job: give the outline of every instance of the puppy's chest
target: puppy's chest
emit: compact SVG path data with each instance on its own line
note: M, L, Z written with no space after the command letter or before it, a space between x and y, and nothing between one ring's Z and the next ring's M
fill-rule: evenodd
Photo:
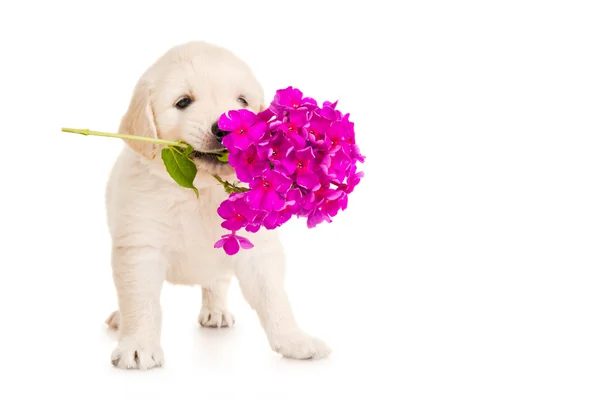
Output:
M214 248L214 244L227 231L220 226L223 220L217 213L217 209L223 199L219 197L211 197L207 194L201 195L200 200L186 203L181 205L178 210L179 242L180 249L182 256L181 262L186 269L201 269L219 267L226 267L228 259L224 257L223 252Z

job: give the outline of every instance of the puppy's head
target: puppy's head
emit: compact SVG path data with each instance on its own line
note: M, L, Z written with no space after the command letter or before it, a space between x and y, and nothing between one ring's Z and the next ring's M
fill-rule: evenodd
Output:
M204 153L222 150L221 141L225 133L218 129L217 122L220 115L229 110L245 108L257 113L265 108L264 104L263 89L248 66L232 53L222 48L202 42L190 42L172 48L154 63L144 74L137 83L127 111L121 121L119 133L175 141L182 140L193 146L195 150L193 156L200 171L225 175L233 172L230 166L217 160L216 156ZM132 140L125 140L129 146L144 157L151 160L157 157L158 146L151 143Z

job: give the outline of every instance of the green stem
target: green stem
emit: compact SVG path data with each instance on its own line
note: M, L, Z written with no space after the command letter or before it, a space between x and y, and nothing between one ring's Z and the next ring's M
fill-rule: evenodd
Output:
M60 129L64 132L73 133L79 134L87 136L96 136L118 138L122 139L135 140L139 141L178 147L185 148L189 145L183 141L179 141L177 142L160 139L130 135L110 133L104 132L92 131L88 129L83 129L64 128ZM222 155L228 151L222 150L220 151L202 151L202 153L209 154L213 154Z
M229 193L234 193L232 192L241 193L251 190L243 187L239 187L227 181L225 181L220 177L217 175L213 175L214 178L224 187L226 192Z
M109 137L125 139L161 144L169 146L176 146L180 147L185 146L180 142L176 142L159 139L150 138L131 135L118 134L102 132L92 131L88 129L82 129L62 128L63 132L75 133L87 136L94 136Z

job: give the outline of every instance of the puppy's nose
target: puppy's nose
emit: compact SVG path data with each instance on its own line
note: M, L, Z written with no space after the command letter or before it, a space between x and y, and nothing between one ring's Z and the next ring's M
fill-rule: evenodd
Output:
M219 127L217 122L216 122L212 124L211 131L215 136L220 143L222 140L229 132L221 130Z

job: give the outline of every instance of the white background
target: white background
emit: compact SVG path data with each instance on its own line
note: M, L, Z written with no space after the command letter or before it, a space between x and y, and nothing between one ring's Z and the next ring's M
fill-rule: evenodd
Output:
M392 1L212 2L4 2L0 8L2 151L1 163L0 398L152 399L223 398L256 399L337 399L355 395L365 399L598 399L600 395L600 187L600 14L594 1ZM334 351L329 359L316 362L288 361L271 351L258 321L233 284L229 304L238 321L233 329L217 331L199 328L200 289L167 286L163 292L165 368L145 372L116 370L109 361L115 342L102 322L116 307L103 202L104 187L111 165L123 145L119 140L62 134L61 126L116 131L138 76L170 46L197 39L225 46L241 56L256 72L270 98L278 88L294 85L319 101L340 99L339 108L355 120L358 142L367 159L364 180L350 198L349 208L330 224L309 231L298 219L281 231L289 256L287 288L299 321L307 331L326 340Z

